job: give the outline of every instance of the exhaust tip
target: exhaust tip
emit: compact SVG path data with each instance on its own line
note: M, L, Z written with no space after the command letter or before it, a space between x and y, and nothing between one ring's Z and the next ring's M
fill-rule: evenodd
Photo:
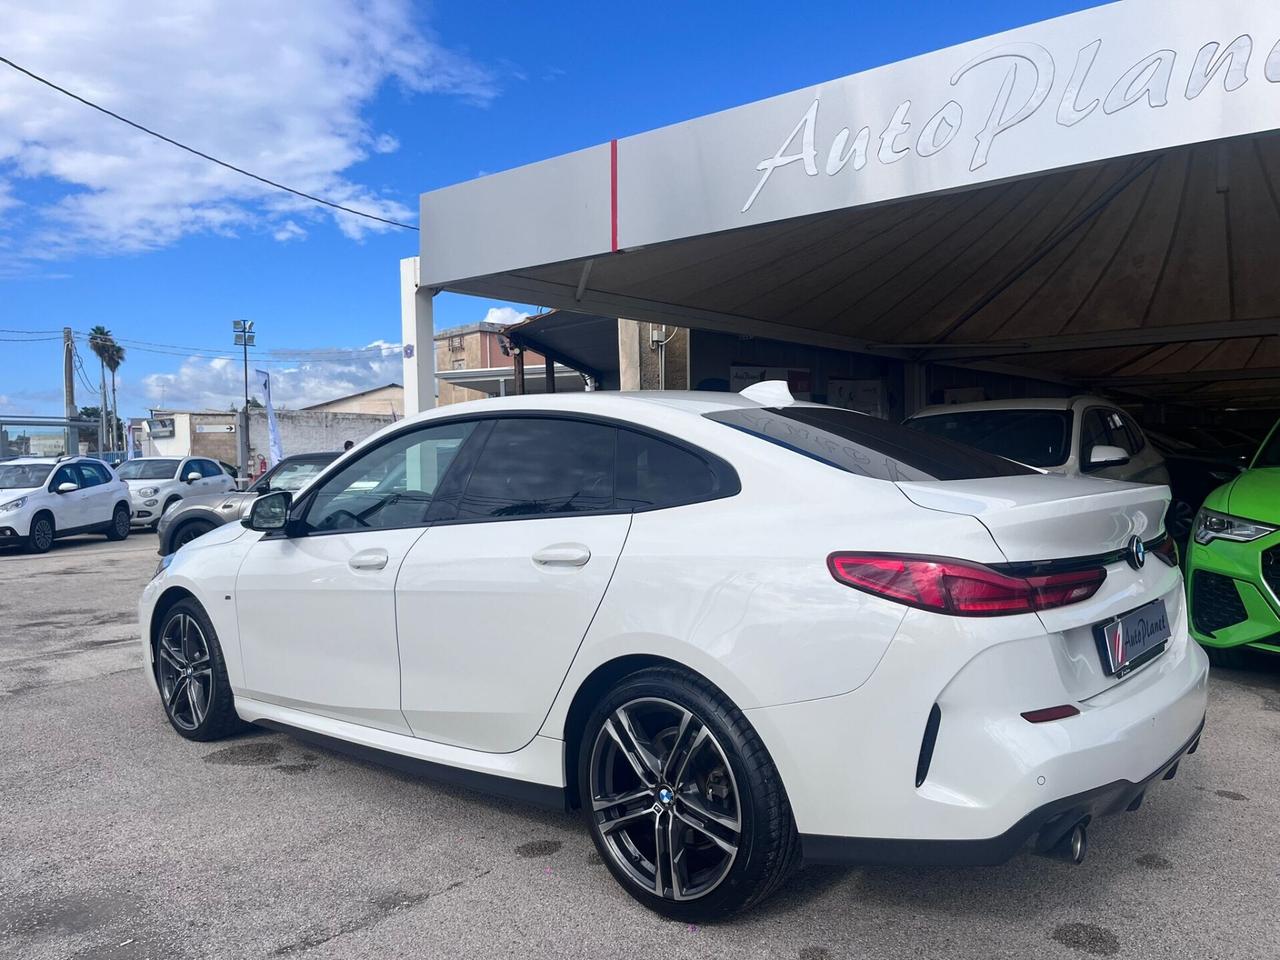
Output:
M1078 822L1066 833L1061 837L1053 847L1044 852L1044 856L1078 865L1082 864L1088 852L1087 818Z

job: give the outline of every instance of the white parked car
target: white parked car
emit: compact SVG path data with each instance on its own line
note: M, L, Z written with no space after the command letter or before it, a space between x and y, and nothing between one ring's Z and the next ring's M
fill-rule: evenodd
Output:
M86 457L66 458L20 458L0 463L0 546L19 545L34 553L47 553L56 538L84 533L102 532L111 540L124 540L130 532L129 491L106 463Z
M997 863L1027 844L1081 858L1089 819L1129 808L1197 746L1206 706L1207 658L1189 638L1181 578L1161 525L1168 492L1160 487L1045 475L1016 463L857 413L791 400L783 384L758 384L741 394L568 394L513 397L448 406L392 425L342 457L301 490L260 496L244 521L215 529L163 561L139 603L145 672L181 736L210 741L254 722L512 796L578 808L612 875L643 904L683 920L721 916L768 896L800 861Z
M213 459L199 457L141 457L124 461L117 469L119 476L128 484L132 502L132 521L135 526L155 527L163 514L185 498L191 496L215 495L236 490L235 480Z
M1055 473L1155 484L1169 484L1169 476L1162 454L1150 443L1132 417L1107 400L1090 396L977 402L924 408L907 420L905 425Z

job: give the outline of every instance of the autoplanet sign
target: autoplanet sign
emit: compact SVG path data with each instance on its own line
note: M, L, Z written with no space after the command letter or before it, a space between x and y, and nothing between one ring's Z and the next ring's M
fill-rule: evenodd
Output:
M992 183L1115 158L1280 128L1280 1L1269 0L1127 0L962 45L619 141L617 171L619 246L623 249L809 214Z
M1179 53L1171 49L1158 49L1133 64L1107 88L1107 80L1092 75L1104 40L1094 40L1078 52L1070 78L1057 99L1055 123L1068 128L1087 120L1099 107L1107 116L1141 105L1154 109L1168 106L1171 96L1182 96L1190 102L1200 97L1219 75L1224 93L1233 93L1248 84L1255 47L1253 37L1243 34L1224 47L1217 40L1204 43L1195 55L1184 88L1172 90ZM808 176L838 176L846 170L861 171L873 157L878 164L895 164L913 152L921 158L932 157L952 145L964 124L966 106L951 98L916 130L910 100L903 100L873 140L873 127L865 125L852 134L850 126L842 126L830 140L820 165L818 128L822 101L819 94L775 153L757 164L760 177L741 211L748 212L777 169L800 162ZM973 172L987 165L998 138L1045 107L1054 88L1058 67L1050 50L1033 42L999 45L964 64L949 79L954 88L973 70L999 71L1002 78L993 103L977 105L986 121L974 138L969 168ZM1267 82L1280 83L1280 40L1271 49L1262 71ZM1092 89L1106 89L1106 97L1087 95ZM1015 89L1025 90L1022 100L1014 100Z

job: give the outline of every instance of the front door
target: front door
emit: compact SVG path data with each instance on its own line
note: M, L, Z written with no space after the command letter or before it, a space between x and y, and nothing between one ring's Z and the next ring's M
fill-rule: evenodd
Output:
M87 491L80 473L76 465L71 462L58 467L49 483L48 489L58 495L54 505L55 525L60 532L85 527L91 522ZM75 484L76 489L63 493L57 493L59 487L67 483Z
M330 718L401 733L411 732L400 710L400 681L394 589L403 558L424 532L432 495L473 425L453 424L406 430L374 447L323 482L296 507L298 522L294 536L265 536L250 549L238 574L236 602L248 696Z
M624 544L631 522L630 507L618 507L614 493L615 428L607 424L553 417L512 417L484 423L464 459L475 463L459 499L436 511L431 528L412 546L402 566L396 592L404 714L416 736L489 752L511 752L529 743L539 729L603 597Z

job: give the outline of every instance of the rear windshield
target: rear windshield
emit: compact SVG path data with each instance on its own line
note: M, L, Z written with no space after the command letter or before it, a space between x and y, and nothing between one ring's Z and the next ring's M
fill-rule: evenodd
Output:
M736 409L707 414L707 418L753 435L846 472L887 481L949 481L1032 474L1037 472L998 456L856 412L836 408L792 406L783 408Z
M977 448L996 455L1041 468L1061 466L1068 459L1071 447L1072 413L1064 410L1027 409L1023 410L986 410L944 413L911 419L905 423L909 428Z
M117 474L121 479L130 480L151 480L170 479L175 476L180 461L175 459L161 459L153 460L137 459L124 462L117 469Z

